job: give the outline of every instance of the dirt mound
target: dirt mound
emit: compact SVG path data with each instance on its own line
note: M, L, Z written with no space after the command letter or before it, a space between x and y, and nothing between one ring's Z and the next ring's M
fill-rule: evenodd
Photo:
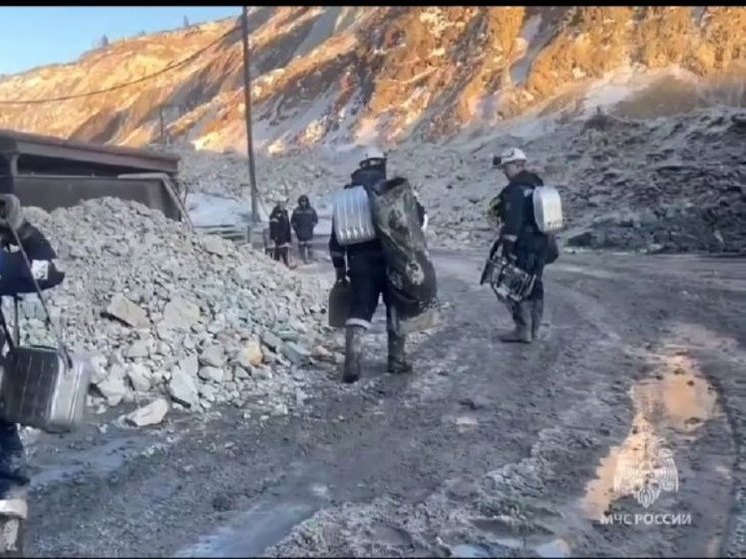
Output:
M157 394L170 396L173 401L191 410L203 410L218 402L242 402L257 386L274 377L280 385L290 369L310 362L319 334L326 289L312 279L296 275L260 254L216 237L191 234L159 212L115 199L91 200L70 209L59 209L49 214L33 207L28 210L29 219L44 231L56 247L67 280L47 294L54 320L58 322L72 348L93 355L98 369L94 381L99 402L112 405ZM28 298L23 305L23 335L30 343L55 343L41 320L43 312L36 298Z
M573 177L575 185L584 185L569 194L569 203L579 212L589 207L596 211L595 217L584 211L594 230L572 238L568 242L577 246L634 249L646 248L653 251L742 251L746 245L746 175L739 146L746 137L746 129L740 122L739 115L707 111L684 119L659 120L646 123L615 121L616 125L604 130L589 130L573 139L573 155L591 163ZM617 211L609 213L612 203Z

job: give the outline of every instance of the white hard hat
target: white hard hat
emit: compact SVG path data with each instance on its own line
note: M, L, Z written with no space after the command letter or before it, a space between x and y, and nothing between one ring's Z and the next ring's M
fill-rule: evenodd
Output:
M377 147L369 147L365 149L364 154L362 161L366 161L370 159L384 159L387 157L382 150Z
M520 161L526 161L526 155L521 149L517 148L509 148L501 153L500 158L500 165L504 165L508 163Z

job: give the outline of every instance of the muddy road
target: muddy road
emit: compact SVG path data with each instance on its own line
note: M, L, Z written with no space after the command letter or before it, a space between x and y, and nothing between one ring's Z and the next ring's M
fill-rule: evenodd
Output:
M127 431L100 415L78 434L62 438L43 437L29 448L35 475L26 552L38 556L197 556L208 557L333 555L446 556L715 556L746 553L746 465L742 443L746 434L746 261L733 259L604 255L566 255L547 270L547 303L541 340L531 346L501 344L496 337L511 326L508 315L489 289L477 287L482 256L435 252L447 324L410 344L416 373L401 377L385 374L384 313L376 318L376 331L368 339L368 376L354 386L344 386L332 370L308 369L304 403L287 415L244 419L244 409L226 408L198 418L171 413L161 427ZM647 501L630 493L645 486Z

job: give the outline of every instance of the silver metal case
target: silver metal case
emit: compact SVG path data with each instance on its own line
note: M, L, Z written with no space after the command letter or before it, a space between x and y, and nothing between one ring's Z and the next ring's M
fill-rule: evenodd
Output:
M51 433L62 433L71 431L82 422L88 389L91 379L92 367L88 359L74 353L70 357L70 366L55 348L38 347L15 347L5 357L0 378L0 416L6 421L36 428Z
M377 236L373 222L370 204L367 192L363 186L357 186L345 189L337 193L334 200L333 211L334 231L339 244L345 246L374 240Z
M500 301L508 301L519 302L523 300L530 294L536 280L536 276L528 273L520 269L506 258L498 255L493 255L486 263L480 282L480 284L488 280L492 289Z

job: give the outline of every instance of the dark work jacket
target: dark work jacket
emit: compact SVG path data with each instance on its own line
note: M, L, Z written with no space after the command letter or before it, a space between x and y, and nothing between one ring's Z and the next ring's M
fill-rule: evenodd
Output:
M510 180L509 184L500 193L502 219L504 223L501 233L501 238L508 248L512 244L515 253L544 254L547 248L547 236L539 231L534 218L532 193L534 188L543 186L543 180L534 173L524 170Z
M25 222L20 233L21 243L32 265L36 261L41 261L47 263L47 270L45 274L37 278L37 284L42 291L59 285L66 275L55 268L53 261L57 256L47 239L37 228ZM12 295L36 292L31 272L21 252L17 251L11 252L6 249L0 249L0 296ZM6 245L15 246L16 242L13 238L3 234L3 239Z
M29 481L23 444L18 434L17 425L0 420L0 500L14 499ZM10 296L36 292L31 271L21 251L9 252L8 247L18 245L9 231L0 231L0 296ZM36 282L41 290L53 288L63 281L65 274L56 269L53 261L57 255L46 238L38 229L26 222L19 229L20 242L33 267L35 262L41 261L46 264L46 270L36 274ZM7 342L5 332L0 328L0 352L4 349Z
M378 239L366 242L343 246L338 243L335 232L334 223L332 221L332 229L329 244L330 255L335 269L343 269L348 268L351 273L368 275L378 268L385 266L381 244ZM344 187L363 186L371 189L378 181L386 179L385 170L374 167L358 169L351 176L352 182ZM425 209L418 201L418 211L420 218L420 223L424 225Z
M292 214L291 223L293 228L299 241L307 241L313 239L314 229L318 222L318 217L314 208L309 205L305 207L297 206Z
M290 222L287 210L280 209L280 206L275 206L270 216L270 239L279 246L287 245L292 242L292 238Z

